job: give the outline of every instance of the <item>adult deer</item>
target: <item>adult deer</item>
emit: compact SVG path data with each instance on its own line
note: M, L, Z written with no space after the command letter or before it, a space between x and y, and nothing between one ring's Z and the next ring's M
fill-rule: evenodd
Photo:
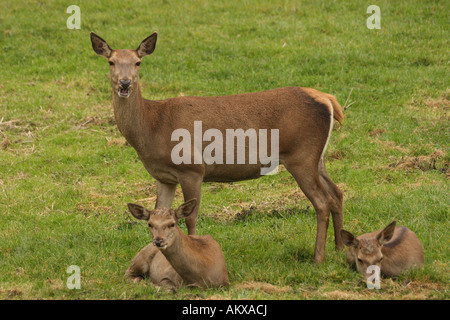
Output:
M334 96L309 88L293 87L280 88L262 92L241 94L228 96L204 97L183 96L156 101L143 99L139 83L139 68L142 58L154 52L158 34L155 32L141 42L137 50L114 50L98 35L91 33L91 40L94 51L108 60L110 67L110 78L113 94L113 104L116 123L121 133L136 151L145 168L157 181L157 199L155 207L171 207L176 187L180 183L185 201L195 198L199 200L193 212L186 220L189 235L195 234L200 201L202 182L231 182L261 177L261 169L266 165L261 162L241 164L218 163L206 164L205 161L175 164L170 154L178 141L172 141L172 133L176 130L182 128L194 136L194 121L201 121L204 128L212 128L225 136L227 129L270 130L278 130L279 141L277 158L293 176L301 189L314 206L317 217L317 231L314 258L316 262L323 262L330 211L333 219L336 249L344 248L339 232L343 225L343 194L328 175L324 163L324 155L333 127L334 119L341 122L343 118L342 109ZM206 143L202 143L200 151L204 151ZM268 142L268 149L272 149Z

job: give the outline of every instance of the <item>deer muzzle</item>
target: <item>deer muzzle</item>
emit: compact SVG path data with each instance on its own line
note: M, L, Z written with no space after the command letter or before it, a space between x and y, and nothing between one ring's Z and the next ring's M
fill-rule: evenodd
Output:
M160 249L165 249L167 248L167 244L165 244L163 240L159 238L156 238L153 242L155 246L159 248Z
M132 80L120 80L119 83L119 88L118 93L120 97L127 97L130 95L131 81Z

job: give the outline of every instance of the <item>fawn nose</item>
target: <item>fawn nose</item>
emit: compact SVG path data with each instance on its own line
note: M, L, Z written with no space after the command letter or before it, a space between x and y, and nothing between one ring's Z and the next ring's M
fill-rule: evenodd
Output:
M158 247L161 247L162 243L163 240L158 238L154 240L154 244Z
M120 87L123 89L127 89L129 88L131 84L131 80L120 80L119 83L120 83Z

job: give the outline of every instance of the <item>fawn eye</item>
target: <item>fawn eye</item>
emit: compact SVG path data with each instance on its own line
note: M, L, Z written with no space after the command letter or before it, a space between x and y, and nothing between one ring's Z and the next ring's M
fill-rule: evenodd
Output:
M151 228L152 228L152 224L148 224L148 227Z
M173 223L168 227L172 228L175 227L175 224Z
M358 259L359 264L360 263L362 263L364 262L360 259Z
M110 61L109 60L109 65L112 66L114 65L114 62Z
M140 66L141 62L138 62L137 61L136 66Z

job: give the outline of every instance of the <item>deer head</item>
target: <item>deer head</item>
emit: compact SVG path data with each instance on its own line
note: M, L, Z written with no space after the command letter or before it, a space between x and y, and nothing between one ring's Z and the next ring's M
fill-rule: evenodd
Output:
M366 278L372 275L371 273L367 273L367 268L372 265L378 266L381 270L381 264L384 258L381 250L382 246L390 240L394 234L396 222L394 221L382 230L379 234L372 238L356 238L353 234L341 228L340 233L344 243L348 247L354 261L355 261L357 270L363 274Z
M157 36L156 32L144 39L136 50L112 50L106 41L91 31L90 37L93 49L99 55L103 56L108 60L110 67L110 79L113 92L116 92L120 98L128 98L138 84L139 78L139 70L142 58L147 55L149 55L154 51L156 44Z
M178 221L189 216L193 211L196 205L197 201L196 199L191 199L174 210L170 208L159 208L152 210L148 210L141 206L133 203L128 203L129 212L137 219L142 220L146 220L154 243L159 249L164 250L171 246L177 240L180 230L177 225Z

